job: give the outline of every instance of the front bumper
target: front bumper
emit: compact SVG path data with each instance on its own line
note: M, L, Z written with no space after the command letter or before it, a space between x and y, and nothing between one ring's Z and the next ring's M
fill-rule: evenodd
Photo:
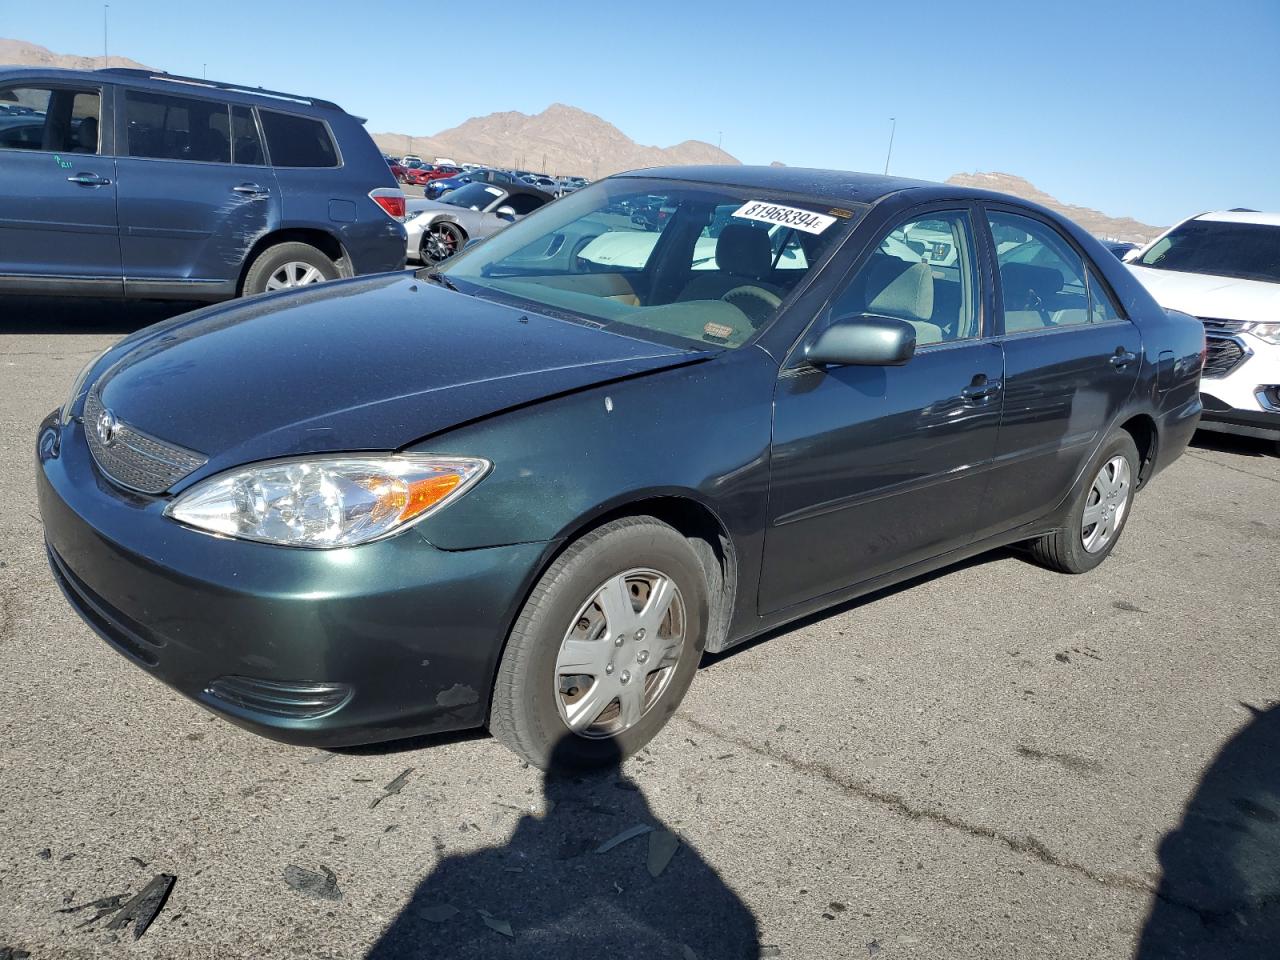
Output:
M1230 335L1211 335L1210 340L1219 344L1234 345L1236 360L1221 376L1206 374L1200 383L1205 409L1202 424L1203 429L1275 440L1280 440L1280 345L1269 343L1244 331Z
M438 551L414 531L358 547L326 551L303 550L220 538L190 530L162 516L166 499L131 495L109 484L92 462L79 421L60 429L54 413L41 425L38 447L38 495L52 571L72 606L97 633L132 662L205 707L250 730L288 743L341 747L484 724L501 645L549 545L527 544L460 552Z

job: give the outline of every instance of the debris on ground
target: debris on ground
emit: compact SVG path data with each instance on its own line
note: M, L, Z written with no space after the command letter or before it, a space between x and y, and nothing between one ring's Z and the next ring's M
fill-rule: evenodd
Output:
M305 869L291 863L283 871L285 882L294 890L307 895L325 899L337 900L342 898L342 894L338 887L336 874L326 866L321 863L319 873Z
M453 918L460 913L459 909L449 904L440 904L423 908L419 910L419 914L422 918L434 923L441 923Z
M847 908L843 902L833 901L828 904L828 909L836 913L844 912Z
M306 764L318 764L327 762L335 758L336 754L328 751L318 751L303 761Z
M106 916L120 908L124 901L132 896L129 892L121 894L105 896L82 904L61 908L55 912L67 914L76 913L82 910L91 908L96 911L94 916L77 925L77 927L91 926Z
M38 857L43 860L50 860L52 856L52 852L50 848L44 848L37 852Z
M759 953L760 958L774 958L782 956L782 950L776 945L763 945Z
M383 793L370 802L369 808L374 809L384 800L388 797L399 794L403 789L408 779L415 768L411 767L406 769L383 788Z
M873 958L879 955L882 949L878 941L879 940L872 940L867 945L867 947L869 958Z
M680 838L674 833L667 830L660 830L649 833L647 866L650 874L653 878L659 877L669 864L680 845Z
M1060 652L1055 654L1055 660L1062 663L1069 663L1071 658L1065 653Z
M509 922L505 920L497 918L489 912L483 909L478 909L477 911L485 925L491 929L509 938L514 938L514 933Z
M176 876L162 873L156 875L139 893L121 907L120 911L107 923L106 930L118 930L133 922L133 937L136 941L143 935L164 906L176 881Z
M20 948L5 946L0 946L0 960L27 960L32 955L27 951Z
M628 841L651 831L652 827L645 824L639 824L620 833L598 846L595 850L595 854L603 854Z
M149 865L148 863L136 856L130 856L129 859L136 864L141 868L146 869Z

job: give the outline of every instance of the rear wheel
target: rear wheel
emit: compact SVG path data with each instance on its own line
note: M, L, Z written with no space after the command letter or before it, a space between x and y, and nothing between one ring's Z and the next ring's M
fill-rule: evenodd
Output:
M1098 566L1113 550L1122 533L1130 512L1138 479L1139 453L1131 435L1122 429L1110 437L1089 469L1091 480L1073 506L1063 527L1029 544L1033 557L1044 566L1064 573L1084 573Z
M449 258L461 249L466 239L462 229L455 224L447 221L437 221L429 226L423 236L420 245L420 253L423 263L437 263Z
M500 665L491 708L490 732L527 761L544 769L553 765L588 766L615 763L645 745L668 721L690 685L705 644L708 590L698 557L685 537L668 525L648 516L617 520L585 535L566 549L534 588L512 631Z
M287 242L268 247L257 256L246 273L243 290L245 296L309 285L338 278L340 274L337 265L322 252L311 245L299 242Z

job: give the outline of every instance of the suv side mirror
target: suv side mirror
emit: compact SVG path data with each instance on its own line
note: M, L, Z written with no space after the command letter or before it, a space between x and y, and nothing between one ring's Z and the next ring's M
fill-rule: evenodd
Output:
M807 362L816 366L867 365L903 365L914 355L916 344L916 330L910 323L900 319L869 314L864 314L835 320L805 347L804 356Z
M504 205L497 208L495 212L496 216L505 220L514 221L516 217L516 212L514 208L508 205Z

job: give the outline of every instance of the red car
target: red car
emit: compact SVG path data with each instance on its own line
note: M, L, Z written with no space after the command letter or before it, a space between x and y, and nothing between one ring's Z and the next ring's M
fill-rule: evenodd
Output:
M404 182L410 184L425 185L433 180L446 178L454 176L461 172L461 168L449 165L424 164L420 166L407 168Z
M393 158L384 155L384 158L387 162L391 172L398 182L404 183L406 175L406 168Z

